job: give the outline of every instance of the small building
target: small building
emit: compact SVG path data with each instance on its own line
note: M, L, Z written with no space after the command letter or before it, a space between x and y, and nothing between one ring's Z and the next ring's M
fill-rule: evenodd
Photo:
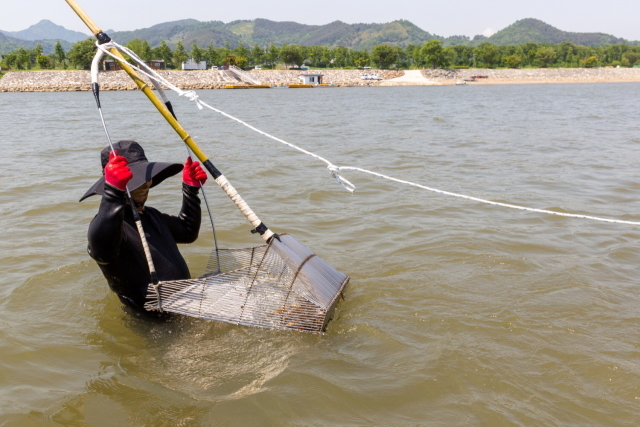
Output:
M182 62L182 70L206 70L207 68L206 61L201 61L197 63L192 59L190 59L185 62Z
M302 84L307 84L305 85L312 84L310 85L322 84L323 76L323 74L301 74L299 77Z
M122 69L119 62L115 60L111 59L108 59L103 61L103 69L106 71L113 71L122 70Z
M150 60L152 61L147 61L146 63L151 69L158 70L163 70L166 68L164 60Z

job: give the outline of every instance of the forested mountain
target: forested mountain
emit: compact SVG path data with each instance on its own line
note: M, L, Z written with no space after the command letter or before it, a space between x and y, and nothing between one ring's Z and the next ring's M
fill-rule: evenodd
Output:
M636 45L640 42L629 42L624 39L601 33L575 33L562 31L537 19L523 19L507 27L490 37L476 36L472 39L466 36L453 36L446 38L426 32L407 20L399 20L383 24L348 24L338 21L323 25L307 25L294 22L279 22L262 19L237 21L226 23L219 21L200 22L195 18L158 24L151 27L132 31L108 32L112 37L122 45L134 39L146 40L152 47L157 47L164 39L172 49L179 41L189 48L194 42L203 47L212 44L218 48L228 43L232 49L241 43L247 46L259 45L265 47L273 43L277 46L288 44L307 46L319 45L333 48L341 46L357 50L371 50L375 45L386 44L397 46L421 45L430 40L441 40L444 46L458 45L477 46L484 42L503 46L524 44L530 42L557 44L566 41L585 46L602 46L621 43ZM43 46L45 55L52 53L56 40L82 40L91 36L68 30L49 21L44 20L26 30L15 32L0 32L0 54L9 52L21 46L31 50L38 42ZM67 50L72 46L68 41L62 41L63 47Z
M624 39L601 33L584 33L566 32L558 29L542 21L536 19L528 18L516 22L482 41L486 42L490 42L497 45L517 45L531 42L559 44L566 41L585 46L603 46L613 44L618 44L628 42Z
M13 38L30 41L47 40L62 40L73 43L83 40L91 36L89 32L85 33L69 30L48 20L43 20L38 23L29 27L30 28L20 31L12 32L0 30L0 33Z
M201 22L196 20L187 20L164 23L149 28L125 32L117 32L112 35L115 39L125 43L136 38L147 40L153 46L157 46L163 38L172 46L179 41L188 46L195 42L202 46L212 43L218 47L228 42L232 48L240 42L246 45L295 44L304 46L319 45L332 47L343 46L355 49L370 49L375 45L384 43L405 47L412 44L420 45L431 39L441 40L444 46L461 45L476 46L483 42L490 42L497 45L514 45L532 42L557 44L566 41L587 46L601 46L628 42L624 39L601 33L583 33L565 32L539 20L529 18L518 21L489 37L477 36L472 39L466 36L452 36L447 38L426 32L407 20L399 20L384 24L348 24L338 21L323 25L308 25L291 22L277 22L264 19L258 19L250 21L235 21L226 24L220 21Z
M0 54L4 54L22 47L28 50L33 49L39 43L42 45L44 54L50 54L54 52L54 47L58 40L36 40L32 41L19 39L7 36L0 31ZM61 44L65 50L69 50L73 44L64 40L60 40Z
M264 19L258 19L251 21L236 21L226 24L219 21L200 22L195 20L187 20L164 23L149 28L132 31L112 33L113 38L123 44L135 38L147 40L151 46L157 46L163 38L170 46L181 40L186 46L195 42L202 46L211 43L218 46L228 43L234 48L240 42L246 45L258 44L264 46L273 43L277 45L288 44L296 44L304 46L323 45L332 47L343 46L358 49L370 48L381 43L403 46L410 44L421 44L430 39L446 40L444 38L428 33L406 20L401 20L383 24L348 24L338 21L323 25L308 25L291 22L277 22Z

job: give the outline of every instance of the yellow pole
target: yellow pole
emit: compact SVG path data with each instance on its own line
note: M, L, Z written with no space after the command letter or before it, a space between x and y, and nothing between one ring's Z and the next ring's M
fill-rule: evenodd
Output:
M165 105L156 95L152 90L138 75L135 70L125 63L121 63L123 70L131 77L138 87L154 105L160 113L174 129L191 150L204 165L208 158L182 126L178 123ZM102 31L82 9L75 0L65 0L87 26L93 34L97 36ZM113 48L109 51L115 56L124 59L117 49Z
M65 0L69 5L80 18L88 27L93 34L96 35L103 31L92 21L92 20L80 7L74 0Z
M269 242L275 235L255 214L247 204L219 170L217 170L187 132L176 120L166 106L156 95L152 90L138 75L133 68L126 64L121 62L121 65L124 70L134 81L138 87L147 97L188 146L209 172L218 184L226 193L255 228L252 232L258 232L265 241ZM109 41L102 31L80 7L75 0L65 0L98 39ZM113 48L109 51L116 57L124 59L117 49Z

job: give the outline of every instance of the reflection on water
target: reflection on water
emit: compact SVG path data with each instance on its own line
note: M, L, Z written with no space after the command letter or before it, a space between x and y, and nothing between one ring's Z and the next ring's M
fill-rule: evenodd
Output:
M86 252L86 230L100 200L76 202L100 174L99 152L105 143L90 93L44 93L40 94L0 94L0 181L0 284L0 425L271 425L635 425L640 411L637 267L639 228L506 210L443 196L350 172L344 174L359 187L354 195L345 192L327 173L324 165L187 103L175 100L180 120L260 216L276 232L288 231L352 279L325 336L263 330L179 317L167 323L146 322L125 313ZM506 203L639 221L640 175L638 171L640 123L634 118L640 96L637 83L531 86L352 88L300 91L201 91L201 98L269 132L314 151L339 165L355 165L434 187ZM103 93L105 112L113 138L141 141L150 160L183 161L187 151L139 93ZM227 197L211 185L209 192L222 247L242 247L260 243ZM171 214L180 208L180 179L172 178L150 192L149 204ZM197 243L180 248L195 275L204 270L213 241L209 226L205 226Z

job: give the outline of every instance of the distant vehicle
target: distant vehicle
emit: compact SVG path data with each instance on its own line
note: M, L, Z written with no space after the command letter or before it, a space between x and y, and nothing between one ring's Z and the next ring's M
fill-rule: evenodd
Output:
M185 62L182 62L182 70L207 70L206 61L201 61L197 64L193 59L189 59Z
M362 68L366 70L367 69L371 69L371 67L370 66L366 66Z
M310 69L308 67L303 65L303 66L300 67L300 70L306 70Z
M211 68L209 69L214 70L218 70L219 69L218 66L211 66Z
M364 80L383 80L383 78L379 77L377 73L365 73L361 74L361 79Z
M261 70L262 69L261 66L258 65L253 68L256 70Z

